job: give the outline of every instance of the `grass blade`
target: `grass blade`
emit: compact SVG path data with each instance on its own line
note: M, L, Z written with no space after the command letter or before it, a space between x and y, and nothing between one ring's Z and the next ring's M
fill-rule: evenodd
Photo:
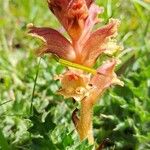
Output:
M149 11L150 11L150 5L140 0L132 0L137 3Z
M6 101L0 104L0 106L1 106L10 102L14 100L9 100L7 101Z
M107 5L107 13L109 19L112 15L112 0L108 0Z
M36 74L34 81L33 89L32 93L31 102L30 111L30 115L33 115L33 103L35 91L35 89L37 81L39 70L41 59L40 57L37 67Z
M0 148L3 150L9 150L10 149L6 139L5 138L3 134L1 128L0 131Z

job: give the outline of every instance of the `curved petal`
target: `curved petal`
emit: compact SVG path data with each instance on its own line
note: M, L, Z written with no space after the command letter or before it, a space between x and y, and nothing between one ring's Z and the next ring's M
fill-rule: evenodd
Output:
M96 60L101 53L104 52L107 46L107 44L111 37L113 37L117 35L117 28L118 30L119 21L114 19L112 19L109 24L98 30L93 33L92 34L86 42L83 48L82 55L83 53L83 59L84 65L89 66L93 66Z
M39 54L48 53L52 53L57 55L58 56L67 60L73 61L75 58L75 53L73 48L70 42L62 35L57 31L53 29L49 28L43 28L35 27L30 25L28 28L29 28L29 33L32 37L33 36L37 37L43 40L44 42L44 46L39 52Z
M97 69L97 74L92 78L90 83L94 88L93 92L92 92L90 97L88 98L93 100L91 100L93 104L97 101L98 96L99 96L109 87L113 84L117 84L123 86L123 82L118 79L117 76L114 71L116 63L116 61L115 60L111 60L107 62L106 62L100 67Z
M123 82L118 79L117 76L114 71L117 61L113 59L111 60L110 60L106 62L101 66L97 69L97 73L93 78L92 77L91 84L97 88L97 89L102 91L109 87L109 86L113 84L117 84L123 86Z
M116 61L115 60L111 60L111 61L106 62L101 66L97 69L97 73L105 76L109 76L112 75L116 64Z
M106 88L108 88L111 84L114 77L114 70L116 63L116 61L115 60L111 60L111 61L105 63L97 69L97 74L92 78L91 83L91 84L97 88L97 89L102 91Z
M85 44L85 43L88 39L91 34L91 32L93 28L94 25L100 21L98 18L98 14L104 13L103 12L103 8L96 5L97 4L92 3L89 8L89 10L88 14L89 14L85 22L84 29L81 36L79 40L79 42L81 45Z

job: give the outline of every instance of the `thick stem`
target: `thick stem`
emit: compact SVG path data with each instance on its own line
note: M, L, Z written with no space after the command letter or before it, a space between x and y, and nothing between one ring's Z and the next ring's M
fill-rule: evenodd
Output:
M97 90L95 89L92 94L88 97L85 98L81 100L80 116L78 119L76 111L78 110L74 110L72 115L72 119L74 123L78 133L80 137L80 139L81 141L85 139L88 139L89 144L94 144L93 129L93 107L97 100L97 97L101 95L97 92Z
M93 126L92 122L93 112L92 113L93 109L93 106L89 100L90 99L83 99L81 102L80 118L80 120L78 126L78 132L81 140L83 140L87 138L89 142L89 144L93 144L94 143L93 130Z

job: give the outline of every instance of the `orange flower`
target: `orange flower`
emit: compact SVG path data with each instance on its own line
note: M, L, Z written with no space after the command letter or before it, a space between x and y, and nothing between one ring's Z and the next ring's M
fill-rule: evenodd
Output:
M50 9L58 19L60 22L64 27L72 39L74 41L78 40L81 35L89 31L85 28L92 28L93 26L97 21L97 14L101 12L102 10L97 7L97 6L91 3L94 1L90 0L48 0L48 4Z
M95 64L96 60L100 55L101 54L107 50L108 44L111 39L117 35L117 29L119 24L119 20L111 19L109 23L109 24L94 32L91 31L93 27L98 21L97 15L103 11L103 9L94 4L95 3L91 0L55 0L49 0L48 3L49 7L64 27L71 38L71 40L67 40L62 34L57 31L51 28L41 28L35 27L32 25L29 26L29 33L34 36L38 37L44 41L44 46L39 50L39 54L50 53L56 54L59 57L70 61L76 63L86 66L91 67Z
M77 101L80 101L85 98L91 98L91 96L93 100L96 101L98 97L99 96L108 88L112 85L117 84L123 86L123 82L118 79L116 74L115 74L114 70L116 63L116 61L114 60L110 60L106 62L101 66L97 69L97 74L93 76L90 75L83 72L79 70L70 70L61 75L56 79L58 79L62 82L61 83L62 88L57 92L62 95L66 98L73 98Z
M80 101L84 98L88 96L89 96L90 92L92 89L92 88L89 83L90 81L90 76L86 74L79 70L70 70L64 73L64 74L57 78L58 79L61 81L61 85L62 87L58 92L58 94L60 94L64 96L66 98L70 98L70 97L75 99L76 101Z
M91 78L90 84L94 86L95 87L94 90L91 95L93 100L93 103L95 103L98 97L99 96L108 88L112 85L116 84L122 86L125 84L117 78L117 76L114 71L116 63L117 62L113 59L111 60L110 60L106 62L101 66L97 69L97 74Z
M45 53L52 53L63 59L79 64L90 67L94 65L97 59L103 52L108 53L109 51L113 51L112 46L113 44L116 48L118 46L111 41L117 35L117 31L119 23L119 20L111 19L109 23L105 26L93 32L92 29L93 27L99 20L97 16L98 14L103 12L103 9L99 7L91 0L48 0L48 5L50 9L64 27L71 38L70 40L67 39L60 33L58 31L51 28L44 28L36 27L31 24L29 26L29 34L36 37L40 38L44 43L42 48L37 52L41 55ZM105 63L101 68L97 70L101 74L97 73L93 78L89 78L89 82L85 81L87 79L87 75L82 72L78 72L71 71L67 72L59 78L62 84L62 88L58 93L63 95L67 98L72 97L77 100L81 100L82 99L91 92L90 84L93 84L95 86L100 83L100 87L98 86L100 90L104 89L113 83L115 78L117 79L115 74L111 71L106 71L107 70L113 70L116 63L114 62ZM71 80L68 79L71 77L76 77ZM107 73L104 73L105 70Z

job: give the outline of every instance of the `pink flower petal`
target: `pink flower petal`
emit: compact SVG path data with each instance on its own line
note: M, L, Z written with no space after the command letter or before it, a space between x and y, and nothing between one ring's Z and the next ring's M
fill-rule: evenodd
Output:
M91 81L90 82L90 83L93 88L89 96L87 97L85 97L84 101L89 101L91 105L91 106L95 104L96 103L99 96L101 96L104 91L112 84L113 84L114 78L115 76L116 78L116 74L114 73L114 69L116 62L115 60L112 60L104 64L100 67L99 67L97 71L98 71L96 75L92 77Z
M114 83L114 78L116 78L116 74L114 73L114 69L116 62L117 61L114 60L110 61L106 63L99 68L97 69L98 73L92 78L90 83L93 87L93 91L91 92L90 96L85 99L88 101L90 101L91 105L94 105L96 102L99 96L101 96L104 91L111 85Z
M107 76L112 74L114 70L116 63L116 61L114 60L110 60L112 61L105 62L105 64L101 66L97 69L97 73L102 75L106 75Z
M93 28L94 25L98 22L99 22L98 15L99 14L103 13L103 8L100 7L93 3L92 3L89 8L89 13L87 14L89 14L85 22L84 29L82 34L79 40L79 42L81 45L85 44L85 43L91 34L91 32Z
M104 63L104 64L97 69L97 74L92 78L90 83L94 86L92 87L95 87L95 89L93 93L93 95L98 96L102 94L102 92L103 92L112 85L116 84L122 86L124 85L123 82L118 79L117 76L114 71L116 63L116 60L113 59L109 61Z
M105 89L109 87L112 83L112 81L114 77L114 70L116 63L116 61L115 60L111 60L111 61L105 63L97 69L97 74L92 78L91 83L91 84L97 88L97 90L103 91Z
M112 19L114 20L111 20L109 24L102 28L98 30L93 33L92 34L89 38L85 44L84 48L83 46L83 52L82 50L83 56L84 60L83 58L84 65L89 66L93 66L96 60L101 53L105 51L107 44L107 43L111 37L113 37L117 35L117 30L119 23L119 22L120 21Z
M70 42L63 36L57 31L53 29L49 28L40 28L32 26L30 26L29 29L29 33L32 37L33 36L37 37L43 40L44 42L44 46L39 52L40 54L47 53L52 53L57 55L58 56L67 60L73 61L75 58L75 53L73 48Z

